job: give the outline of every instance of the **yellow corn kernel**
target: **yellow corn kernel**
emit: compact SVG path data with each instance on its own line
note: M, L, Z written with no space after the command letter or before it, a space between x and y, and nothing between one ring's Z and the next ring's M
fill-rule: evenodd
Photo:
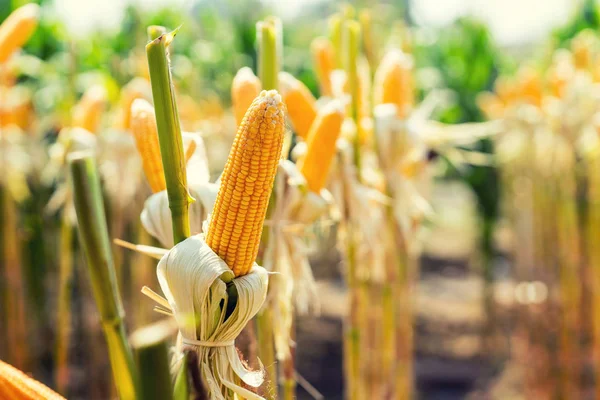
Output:
M412 109L414 102L413 63L412 57L397 49L388 52L382 60L376 72L374 80L374 101L375 105L391 103L397 105L398 115L401 118L406 118Z
M135 99L131 107L131 128L136 144L137 149L141 156L145 175L151 188L154 193L159 192L166 189L166 185L163 168L156 122L153 106L145 100L141 99Z
M40 399L49 400L64 400L64 398L47 387L16 368L0 360L0 399L29 400L36 400Z
M97 133L102 115L102 111L106 102L106 91L101 85L95 85L86 90L79 102L75 106L73 110L73 126L83 128L92 133Z
M243 67L238 71L233 80L231 91L232 103L234 114L236 121L236 126L240 125L248 109L254 100L259 94L261 90L261 84L260 80L249 67Z
M37 26L39 18L39 6L36 4L27 4L13 11L0 26L0 63L6 62L10 56L27 42L34 32Z
M320 92L322 96L332 96L331 73L335 67L335 51L331 42L326 37L319 37L314 39L311 45L311 51L313 56L313 60L320 87Z
M342 105L337 101L333 101L320 110L309 132L307 142L307 151L303 159L300 171L306 179L309 189L318 194L324 186L327 180L331 163L336 152L336 141L340 134L342 125L344 118L344 110Z
M263 91L252 103L239 127L221 179L221 183L212 214L206 238L207 243L227 264L233 271L236 277L244 275L250 271L257 256L265 217L274 179L281 153L285 127L285 107L277 90Z
M287 112L295 131L298 135L306 140L309 129L316 116L316 100L308 88L301 82L288 73L282 72L279 75L279 81L283 99L287 108Z

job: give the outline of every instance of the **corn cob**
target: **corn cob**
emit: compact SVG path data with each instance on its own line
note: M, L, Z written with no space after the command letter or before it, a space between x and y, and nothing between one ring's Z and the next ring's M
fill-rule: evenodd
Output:
M40 399L49 400L64 400L64 398L47 387L14 367L0 360L0 399L23 400L36 400Z
M311 49L316 72L319 81L321 96L332 96L331 77L331 73L334 69L335 65L335 51L331 42L326 38L321 37L314 39L311 45Z
M414 89L412 76L413 64L412 58L399 50L392 50L385 55L379 66L375 75L374 84L374 101L375 105L391 103L397 105L398 115L401 118L406 118L414 102Z
M261 92L251 105L240 125L221 179L221 184L211 218L206 239L207 244L224 260L237 276L245 275L250 271L257 256L264 221L282 146L285 126L284 119L284 104L276 90Z
M342 123L344 118L344 111L342 105L337 101L333 101L320 111L310 129L307 142L307 151L302 163L300 170L307 182L309 189L318 194L325 185L327 179L330 166L336 151L336 142L341 130Z
M297 134L306 140L308 132L316 116L316 100L308 88L301 82L288 73L282 72L279 75L279 81L283 98L287 108L288 115Z
M27 4L13 11L8 17L0 26L0 63L5 63L13 53L24 45L34 32L37 26L39 17L39 6L36 4Z
M151 188L154 193L159 192L166 189L166 184L161 156L156 123L153 106L145 100L141 99L135 99L131 107L131 129L134 136L137 148L142 158L144 172Z
M106 98L106 91L101 85L94 85L87 90L73 110L73 126L83 128L93 133L97 133L98 128L102 114L101 112L105 104Z
M120 108L122 113L119 128L127 130L131 129L131 106L136 99L151 99L152 97L150 84L148 80L139 77L132 80L124 86L121 92L119 103L120 103ZM147 60L144 59L145 65L147 71Z
M240 125L246 112L256 97L260 94L261 88L261 83L259 79L249 67L243 67L238 71L233 80L232 84L231 93L233 109L236 122L236 127Z

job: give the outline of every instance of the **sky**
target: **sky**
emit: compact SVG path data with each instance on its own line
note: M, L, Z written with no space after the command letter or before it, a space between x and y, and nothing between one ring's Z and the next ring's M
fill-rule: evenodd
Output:
M474 15L487 23L497 43L504 46L519 45L535 42L543 39L551 29L565 22L581 0L411 0L411 8L414 20L421 25L440 26L451 23L455 18L465 15ZM97 27L117 28L127 2L123 0L55 0L54 5L56 12L63 17L72 33L83 34ZM307 1L312 3L325 0L262 0L275 6L279 12L288 17L301 7L305 6ZM130 3L145 7L159 7L167 3L171 7L190 7L191 0L131 0Z

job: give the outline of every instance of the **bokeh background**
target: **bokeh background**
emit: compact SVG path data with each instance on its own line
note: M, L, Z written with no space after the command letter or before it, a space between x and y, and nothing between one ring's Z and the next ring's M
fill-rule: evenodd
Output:
M89 87L100 84L107 91L108 109L118 108L122 88L145 71L146 26L153 24L174 28L183 25L173 46L173 75L181 97L184 129L210 132L207 142L213 175L221 171L234 130L229 116L231 80L241 66L256 67L255 22L267 15L277 15L283 20L284 68L306 84L316 96L319 90L309 53L312 38L328 34L327 18L343 5L329 0L196 0L141 0L128 2L119 0L41 0L42 14L39 28L12 65L12 79L20 90L11 92L0 111L23 101L36 117L26 128L40 145L22 156L34 165L50 158L59 130L68 124L72 107ZM415 387L419 399L524 399L525 371L530 367L513 354L520 351L511 339L521 302L544 303L548 289L542 282L529 300L513 295L518 284L514 272L514 236L502 204L501 178L495 164L460 163L440 156L430 202L434 211L423 231L420 271L415 293ZM440 0L366 1L351 2L358 9L370 9L377 60L388 44L410 32L419 99L434 90L446 90L450 100L434 118L448 124L486 121L486 117L477 100L480 92L493 91L495 81L500 75L514 76L521 66L544 63L555 49L567 46L580 31L600 29L599 5L589 0ZM61 261L75 265L70 303L73 307L67 391L72 399L101 399L110 397L110 374L100 330L94 328L97 321L76 238L72 238L73 259L65 262L60 244L62 215L60 190L66 179L60 166L50 163L27 178L24 187L18 188L13 213L3 213L3 225L12 216L16 232L1 231L4 250L0 271L4 273L17 261L21 266L26 323L22 339L28 345L23 365L43 382L56 387L57 291ZM334 239L322 241L312 259L323 306L320 317L301 317L298 322L298 372L327 399L342 399L342 319L346 309L346 294ZM112 234L136 239L136 222L144 197L133 193L127 205L107 199L109 213L121 215L122 226L111 226ZM116 250L123 280L135 278L156 288L151 263L123 250ZM129 326L134 328L156 318L151 312L139 311L148 300L127 284L123 288ZM0 0L0 21L27 1ZM14 361L16 356L0 330L0 358ZM494 154L493 140L484 138L469 149L485 154ZM106 166L105 181L127 172L121 165ZM581 382L583 393L592 392L593 380L583 367ZM0 290L5 293L16 291L5 274ZM304 389L299 389L299 399L312 398ZM582 346L581 358L589 358L587 348ZM116 193L135 189L118 187Z

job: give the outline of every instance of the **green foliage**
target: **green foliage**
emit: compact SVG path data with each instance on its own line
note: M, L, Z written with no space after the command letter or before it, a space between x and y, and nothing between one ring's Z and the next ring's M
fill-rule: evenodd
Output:
M455 97L453 105L442 112L438 119L446 123L482 122L484 118L476 102L477 96L482 91L490 90L503 65L503 61L493 43L489 32L486 26L471 18L462 18L437 33L437 40L433 45L417 46L415 51L418 65L436 68L441 82L440 86L451 90ZM482 220L482 231L481 244L484 254L489 255L492 251L492 242L493 226L498 216L500 190L498 172L494 167L472 166L460 170L448 163L448 178L462 179L470 186L476 195L479 210ZM485 153L493 153L493 142L485 138L470 148Z
M600 27L600 11L595 0L584 0L580 8L566 25L556 30L553 35L559 47L563 47L567 45L569 40L576 36L580 32L587 29L591 29L597 31Z

